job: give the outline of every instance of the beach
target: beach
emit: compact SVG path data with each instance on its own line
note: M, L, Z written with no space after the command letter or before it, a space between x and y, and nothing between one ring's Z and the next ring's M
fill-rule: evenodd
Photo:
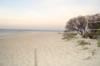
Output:
M17 32L13 33L9 34L11 33L4 35L0 35L0 66L36 66L37 63L37 66L100 66L100 50L99 48L96 54L96 55L91 58L87 60L86 59L89 55L90 54L84 51L80 51L78 46L77 48L75 44L75 41L74 40L70 41L66 41L62 39L62 33L54 32L38 32L40 31L35 32L29 31L31 32L28 31L24 32ZM36 50L36 54L34 54L35 52Z

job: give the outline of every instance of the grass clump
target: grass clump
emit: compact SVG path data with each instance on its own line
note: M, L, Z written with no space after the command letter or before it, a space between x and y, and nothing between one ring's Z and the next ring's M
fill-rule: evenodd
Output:
M88 50L90 48L87 47L85 47L81 50Z
M100 47L100 39L98 39L97 42L97 47Z
M90 45L90 43L85 41L86 40L79 40L78 42L79 44L77 45L81 46ZM87 49L86 47L85 49Z
M93 57L96 53L96 49L95 49L94 50L93 49L91 53Z
M67 32L65 33L64 34L62 39L64 39L71 40L73 37L74 39L77 34L72 32Z

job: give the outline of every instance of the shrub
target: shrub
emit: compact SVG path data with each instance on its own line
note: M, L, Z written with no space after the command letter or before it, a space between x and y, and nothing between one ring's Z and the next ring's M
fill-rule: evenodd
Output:
M74 37L78 34L71 32L65 32L62 39L66 39L69 40L73 38L76 38Z
M89 29L100 29L100 18L100 14L94 14L94 15L80 16L72 18L68 20L66 25L65 28L65 32L66 30L71 31L78 31L76 32L82 36L82 37L87 38L88 37L92 39L96 39L98 36L99 34L100 36L100 30L99 31L97 30L86 30ZM88 27L87 29L85 28ZM88 22L88 26L87 24ZM88 33L88 34L87 35L87 33Z

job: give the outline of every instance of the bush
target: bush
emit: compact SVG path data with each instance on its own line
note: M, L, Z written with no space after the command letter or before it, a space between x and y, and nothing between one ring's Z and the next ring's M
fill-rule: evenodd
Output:
M72 31L78 31L76 32L82 36L82 37L87 38L88 37L92 39L96 39L98 36L99 34L100 36L100 30L86 30L89 29L100 29L100 14L94 14L94 15L80 16L72 18L68 20L66 26L65 25L65 30ZM87 26L89 28L86 29ZM87 25L88 22L88 26ZM88 32L88 33L87 34L87 32Z
M78 34L77 33L69 32L65 32L62 39L66 39L69 40L73 38L76 38L74 37Z

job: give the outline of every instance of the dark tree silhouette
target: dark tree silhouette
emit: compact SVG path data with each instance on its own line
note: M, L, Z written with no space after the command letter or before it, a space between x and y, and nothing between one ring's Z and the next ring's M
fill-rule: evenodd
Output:
M66 31L76 31L80 34L82 35L85 30L86 22L87 22L85 17L83 16L78 16L80 17L70 19L67 23L66 27Z
M66 25L65 30L65 35L66 33L66 32L73 31L78 31L76 32L84 37L85 36L87 32L93 33L94 32L98 32L95 30L87 31L87 29L100 29L100 14L95 14L95 15L81 16L76 17L69 20Z

